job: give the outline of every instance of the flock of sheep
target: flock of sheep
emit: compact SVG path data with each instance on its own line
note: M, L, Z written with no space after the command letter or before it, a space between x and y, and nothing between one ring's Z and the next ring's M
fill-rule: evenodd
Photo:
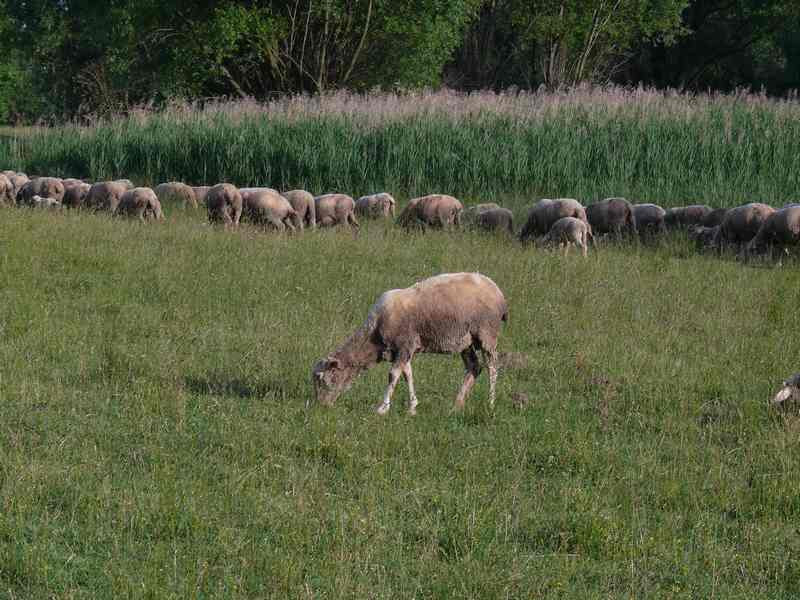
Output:
M437 275L404 290L389 290L371 308L365 323L334 352L314 365L312 375L317 401L330 406L361 372L383 360L391 363L389 384L377 411L384 415L390 408L393 391L402 374L409 388L409 413L415 413L417 404L410 361L416 353L460 353L467 373L456 400L456 408L461 408L482 368L478 356L480 352L489 371L490 405L494 404L497 369L497 341L502 323L508 319L508 308L502 292L491 279L475 272ZM194 187L178 182L164 183L154 188L136 187L128 179L90 184L81 180L46 177L29 178L23 173L4 171L0 175L0 204L48 208L81 208L137 218L143 222L164 219L162 204L168 203L197 208L204 204L210 222L236 228L242 221L281 231L342 225L359 228L357 216L394 219L396 203L391 194L381 193L356 199L344 194L327 194L315 197L304 189L281 192L265 187L241 188L225 183L207 187ZM622 198L611 198L586 206L573 199L542 199L533 205L518 236L521 241L560 244L567 253L574 244L586 255L594 236L633 237L647 240L672 228L685 228L701 248L722 249L733 246L748 254L800 245L800 204L789 204L777 210L765 204L752 203L725 210L696 205L666 210L654 204L633 204ZM479 229L515 234L512 211L492 203L464 208L458 199L441 193L411 199L395 220L404 228L456 228L466 224ZM790 399L800 400L800 374L784 382L772 403L782 406Z
M358 217L395 219L396 202L389 193L381 193L354 199L345 194L327 194L315 197L305 190L278 191L264 187L238 188L230 184L195 187L179 182L163 183L154 188L136 187L128 180L107 181L90 184L81 180L46 177L28 178L23 172L3 171L0 175L0 205L5 204L51 208L82 208L138 218L143 221L164 219L162 205L173 204L194 208L205 206L210 222L232 227L246 222L281 231L342 225L359 228ZM779 210L763 203L751 203L729 209L697 205L666 209L654 204L633 204L622 198L610 198L585 206L573 199L543 199L533 205L518 236L521 241L559 244L567 251L574 245L586 255L590 244L597 236L632 237L647 240L674 228L686 229L699 248L720 250L733 247L750 255L800 245L800 204L788 204ZM397 223L405 227L453 228L465 225L484 230L515 233L512 212L494 203L480 204L465 209L460 201L449 195L433 194L411 200L396 218Z

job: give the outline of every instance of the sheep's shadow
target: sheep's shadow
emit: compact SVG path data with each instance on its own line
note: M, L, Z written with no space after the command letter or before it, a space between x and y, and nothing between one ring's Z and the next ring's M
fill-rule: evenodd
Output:
M188 377L184 379L184 384L187 390L196 395L205 396L233 396L241 399L270 398L284 401L287 397L287 390L282 384L270 381L266 382L253 382L235 378L213 377Z

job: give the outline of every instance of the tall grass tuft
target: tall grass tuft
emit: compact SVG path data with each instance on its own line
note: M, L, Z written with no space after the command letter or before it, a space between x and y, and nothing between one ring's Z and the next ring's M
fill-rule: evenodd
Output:
M586 201L613 195L670 206L696 201L723 206L756 200L779 204L796 199L800 180L800 102L772 100L758 95L687 95L643 89L583 88L566 93L438 93L356 95L343 92L317 97L298 96L263 104L252 102L211 103L204 106L178 105L160 113L134 112L125 117L84 126L72 125L0 137L0 165L33 173L83 177L96 180L126 176L148 184L176 178L198 184L226 181L241 185L267 185L282 189L302 187L317 193L340 190L356 195L385 189L404 197L432 192L448 192L470 200L507 193L519 198L570 196Z

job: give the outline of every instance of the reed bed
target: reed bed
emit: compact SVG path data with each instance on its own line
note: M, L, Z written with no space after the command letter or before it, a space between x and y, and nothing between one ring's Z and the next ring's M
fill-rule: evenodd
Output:
M342 92L316 97L294 96L263 103L248 101L175 104L160 112L138 109L118 118L20 133L11 131L0 136L0 164L27 172L99 179L127 177L149 184L176 178L201 185L226 181L241 185L267 185L282 189L302 187L314 192L343 191L356 195L387 189L401 197L433 192L448 192L469 200L509 193L524 202L533 197L577 197L585 202L613 195L670 206L699 201L722 207L757 200L780 205L797 199L800 176L800 104L794 100L774 100L756 94L688 95L644 89L584 88L561 93L541 92L459 94L453 91L359 95Z

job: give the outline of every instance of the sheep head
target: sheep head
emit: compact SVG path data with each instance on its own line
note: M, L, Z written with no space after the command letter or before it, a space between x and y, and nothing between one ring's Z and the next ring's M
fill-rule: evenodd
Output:
M337 357L329 357L317 362L313 367L312 376L316 401L325 406L332 406L336 400L350 385L357 374L358 370L344 364Z

